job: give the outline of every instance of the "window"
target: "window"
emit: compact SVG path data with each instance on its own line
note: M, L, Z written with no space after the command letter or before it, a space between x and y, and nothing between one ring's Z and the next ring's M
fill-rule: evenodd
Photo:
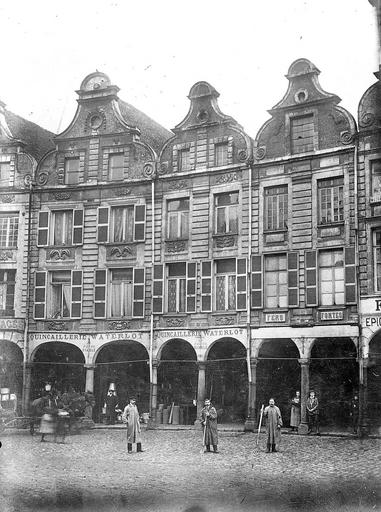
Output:
M167 265L167 311L170 313L186 312L186 263L173 263Z
M168 229L167 236L169 240L182 239L188 239L189 233L189 199L185 198L183 199L169 200L167 203L167 221Z
M371 188L372 190L371 195L374 200L381 201L381 160L375 160L371 162L371 181L372 179Z
M15 280L16 274L16 270L0 270L0 314L13 315L14 311Z
M79 178L80 162L79 158L69 158L65 159L65 184L69 185L74 184L78 184L79 182Z
M10 178L11 166L10 162L0 162L0 188L2 187L6 187L10 185Z
M68 271L59 271L50 273L50 286L51 284L50 292L49 309L48 316L51 318L70 318L71 290L71 270Z
M190 149L182 149L178 150L178 157L177 155L178 160L177 162L178 166L178 170L179 172L189 170L190 166Z
M343 177L337 178L318 180L318 220L319 224L329 224L337 222L342 222L344 218L343 197L343 186L344 182Z
M290 119L291 131L291 145L292 153L301 153L315 150L314 149L314 125L313 114L309 114L307 115L295 117Z
M265 294L265 308L288 308L288 284L287 261L286 255L272 255L270 256L265 256L265 272L264 276Z
M35 272L34 318L37 319L52 318L56 319L69 318L81 318L82 310L82 270L59 270L50 272L42 271Z
M215 196L215 218L216 234L234 233L234 234L238 233L238 199L239 195L238 192L228 193L220 194Z
M109 179L113 181L119 181L124 179L124 170L123 166L124 162L124 154L120 153L122 154L110 154L109 157Z
M110 242L117 243L122 243L138 241L144 241L145 237L145 205L130 205L132 206L108 207L102 207L98 208L98 243L105 243Z
M228 164L228 144L226 143L216 143L214 147L214 162L215 166L223 166Z
M115 317L119 318L132 316L133 290L133 268L124 268L122 269L111 269L110 305L110 317Z
M283 186L265 188L265 221L264 230L281 230L287 228L288 204L288 189L287 184Z
M101 269L96 269L94 277L94 318L104 318L109 317L114 318L137 317L144 317L145 281L145 272L144 268L116 268L111 270Z
M0 213L0 247L17 247L19 217L18 213Z
M83 210L78 209L70 210L65 210L43 211L39 212L38 240L37 245L42 246L52 245L57 246L62 246L81 245L83 242L83 230L84 214Z
M344 265L343 252L340 248L340 250L319 251L319 272L320 294L320 304L324 306L339 305L344 304Z
M381 229L373 231L373 253L374 271L374 275L375 291L381 291Z
M235 310L236 308L236 259L228 259L226 260L220 260L216 261L216 311Z

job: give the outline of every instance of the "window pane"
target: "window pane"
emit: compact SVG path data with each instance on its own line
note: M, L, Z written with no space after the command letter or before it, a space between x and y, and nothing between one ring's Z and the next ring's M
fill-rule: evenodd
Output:
M65 160L65 184L75 184L79 183L79 177L80 163L79 158L71 158Z
M117 181L118 180L123 180L124 178L124 171L123 167L124 163L124 154L115 154L109 156L109 179Z
M17 247L18 229L18 214L0 214L0 247Z
M174 280L168 280L168 312L176 312L176 297L177 283L176 279L172 279Z
M185 312L186 308L186 280L184 279L179 279L179 312Z
M225 276L217 276L216 279L216 310L219 311L225 310Z
M134 211L133 207L118 207L112 209L112 222L113 242L129 242L133 240L134 215Z
M220 166L227 165L228 148L228 144L226 143L218 143L220 144L215 144L214 148L215 150L215 166Z
M227 231L226 218L226 213L225 208L218 208L217 211L217 233L226 233Z

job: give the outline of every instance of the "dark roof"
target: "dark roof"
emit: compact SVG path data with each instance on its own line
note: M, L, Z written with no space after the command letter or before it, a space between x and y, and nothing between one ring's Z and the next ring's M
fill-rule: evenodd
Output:
M51 132L42 128L38 125L23 118L5 109L5 119L13 137L26 145L25 150L38 160L47 152L55 148L53 141L54 134Z
M121 113L125 121L129 126L138 128L141 133L141 139L148 144L159 154L165 142L174 135L173 133L162 126L145 114L131 105L119 99L118 101Z

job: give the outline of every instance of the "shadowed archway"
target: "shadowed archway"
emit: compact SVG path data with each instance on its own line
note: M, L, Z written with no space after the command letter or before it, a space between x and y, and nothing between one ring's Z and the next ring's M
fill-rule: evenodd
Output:
M377 427L381 426L381 332L379 332L371 339L369 346L369 356L367 373L368 393L367 413L371 429L372 430Z

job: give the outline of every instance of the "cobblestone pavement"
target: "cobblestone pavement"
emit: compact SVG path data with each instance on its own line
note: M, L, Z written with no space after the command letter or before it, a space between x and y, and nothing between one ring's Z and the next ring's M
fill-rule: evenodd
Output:
M125 430L94 430L68 437L65 444L41 443L39 435L32 437L24 431L1 436L0 463L0 511L5 512L81 510L86 511L176 511L180 512L239 511L291 511L381 511L381 439L330 438L284 435L279 453L266 454L263 440L256 446L256 434L220 432L219 454L201 454L201 431L148 431L143 433L143 453L126 454Z

